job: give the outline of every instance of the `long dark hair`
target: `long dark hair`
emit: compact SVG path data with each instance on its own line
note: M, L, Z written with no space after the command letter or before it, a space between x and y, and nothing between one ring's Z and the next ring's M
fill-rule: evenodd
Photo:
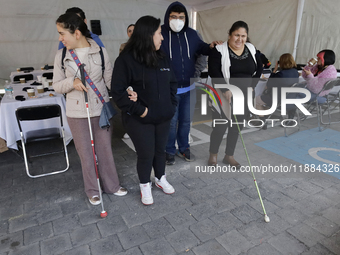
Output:
M66 13L61 15L60 15L58 19L57 18L56 23L63 27L63 28L68 30L71 34L74 34L76 30L78 30L86 37L91 38L91 35L86 24L81 17L80 17L75 13Z
M325 49L321 51L317 54L323 53L324 51L324 57L323 55L324 62L324 66L333 65L335 63L335 59L336 57L334 51L327 49Z
M249 29L247 23L243 21L238 21L234 23L233 24L231 28L230 28L228 33L230 37L232 33L237 30L241 28L244 28L246 30L247 36L247 42L250 42L249 35L248 37L249 33Z
M68 9L64 12L67 13L75 13L80 16L84 21L86 18L84 11L78 7L73 7Z
M151 16L143 16L136 22L135 26L134 31L127 43L122 53L125 52L132 52L134 58L139 62L146 65L148 67L154 67L158 66L158 60L164 56L160 50L156 51L155 44L154 46L153 36L160 25L161 20Z

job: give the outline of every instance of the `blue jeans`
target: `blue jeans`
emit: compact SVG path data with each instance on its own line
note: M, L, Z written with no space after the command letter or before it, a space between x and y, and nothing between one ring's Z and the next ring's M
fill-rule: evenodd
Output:
M316 96L317 98L317 100L319 104L321 104L325 103L326 99L326 98L322 96L317 97L317 94L314 93L310 91L311 95L311 97L309 101L308 102L308 103L315 100ZM297 98L304 98L307 96L303 93L298 93L297 96Z
M173 155L176 153L176 148L175 143L177 138L178 150L183 153L189 146L188 136L190 131L190 125L194 112L196 101L196 89L195 89L182 94L177 94L176 96L178 103L175 113L171 121L169 134L168 141L166 148L166 153Z

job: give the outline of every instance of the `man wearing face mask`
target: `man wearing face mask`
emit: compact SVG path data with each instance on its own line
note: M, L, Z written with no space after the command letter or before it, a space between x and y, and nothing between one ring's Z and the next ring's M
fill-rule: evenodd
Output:
M196 100L196 96L195 85L190 83L190 78L194 78L196 59L198 55L209 55L210 51L217 42L214 42L209 45L201 40L197 34L197 32L188 26L189 21L187 11L184 5L179 2L173 2L168 8L165 14L164 23L161 27L162 31L162 35L164 39L160 48L170 57L172 67L175 73L178 84L177 95L178 104L175 115L171 121L170 129L166 151L166 164L171 165L175 164L175 154L187 161L194 161L195 157L190 151L188 137L190 129L190 124L194 111ZM177 138L178 150L177 152L175 144Z

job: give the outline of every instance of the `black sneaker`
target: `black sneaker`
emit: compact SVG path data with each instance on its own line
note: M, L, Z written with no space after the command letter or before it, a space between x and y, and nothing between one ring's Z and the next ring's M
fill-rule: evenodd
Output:
M178 151L176 154L178 156L186 160L187 161L192 162L190 161L195 161L195 156L191 153L189 148L188 148L183 152Z
M288 121L284 121L284 125L287 127L293 127L297 125L297 121L289 120ZM284 127L282 124L279 126Z
M166 164L169 165L174 165L175 163L175 155L173 155L166 153Z
M297 124L297 122L295 121L291 121L293 120L286 122L286 124L284 125L288 126L293 127L291 126L296 126Z

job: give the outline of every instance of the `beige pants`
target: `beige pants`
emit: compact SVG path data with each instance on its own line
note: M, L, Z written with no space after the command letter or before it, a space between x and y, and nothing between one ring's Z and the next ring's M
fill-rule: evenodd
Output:
M93 117L91 120L91 125L93 136L95 152L98 159L98 170L100 178L102 190L106 193L114 193L118 191L120 187L119 181L113 157L111 145L111 129L101 129L99 126L99 117ZM89 198L95 195L99 195L97 180L95 169L95 165L91 143L88 120L87 118L69 118L68 116L67 120L71 130L76 149L80 158L81 162L83 176L85 189L85 192Z

